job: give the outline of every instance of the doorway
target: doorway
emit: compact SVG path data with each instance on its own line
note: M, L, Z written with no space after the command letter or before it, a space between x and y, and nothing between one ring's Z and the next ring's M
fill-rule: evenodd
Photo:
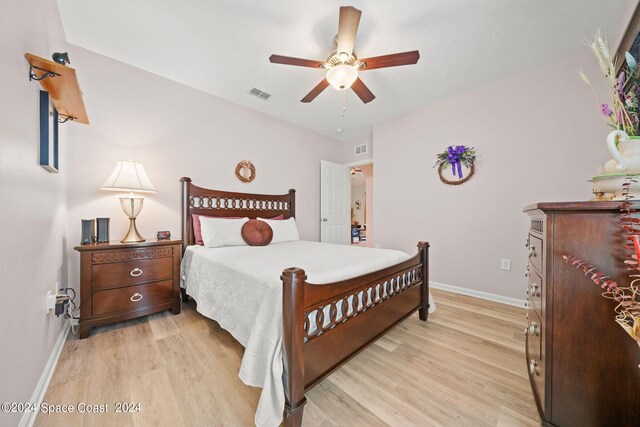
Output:
M355 166L351 166L350 174L351 178L351 241L352 245L373 247L372 229L373 227L373 163Z

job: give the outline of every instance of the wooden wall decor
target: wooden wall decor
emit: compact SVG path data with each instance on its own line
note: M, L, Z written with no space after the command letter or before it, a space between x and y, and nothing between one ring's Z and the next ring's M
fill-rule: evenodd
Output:
M244 161L239 162L235 170L236 177L241 181L247 183L251 182L255 179L256 173L255 167L252 162L247 160L242 160Z
M29 73L29 81L35 80L39 82L43 90L49 93L51 100L58 114L61 123L69 121L85 124L90 124L85 107L82 94L77 78L75 69L28 53L26 53L25 57L30 66Z

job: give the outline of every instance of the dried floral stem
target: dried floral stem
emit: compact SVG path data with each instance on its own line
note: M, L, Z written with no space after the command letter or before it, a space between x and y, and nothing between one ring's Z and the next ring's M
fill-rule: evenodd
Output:
M587 43L589 48L596 58L602 77L609 92L609 103L600 104L598 97L592 84L583 72L579 73L581 78L590 88L603 113L606 117L606 122L615 129L622 130L631 136L640 135L640 122L638 100L639 93L634 90L627 92L627 85L630 81L632 89L637 86L640 76L636 60L629 53L625 56L630 74L622 72L619 77L616 73L619 63L618 58L612 57L607 46L607 39L599 30L593 39Z
M636 342L640 348L640 274L633 274L629 277L633 279L628 286L621 286L609 276L604 274L592 265L577 257L564 255L563 258L566 263L583 270L585 275L589 276L592 281L605 290L602 294L605 298L612 299L619 304L613 309L616 314L615 320ZM623 262L626 269L632 271L640 271L638 260L640 259L640 231L636 226L640 225L640 218L634 217L637 212L632 202L631 186L639 181L630 176L623 185L623 191L624 201L621 206L620 224L625 242L624 247L626 254Z
M580 71L579 69L579 75L581 79L590 89L595 100L598 105L602 105L592 84L588 78L581 69ZM611 119L609 115L609 118L604 118L605 123L610 122L607 124L613 124Z

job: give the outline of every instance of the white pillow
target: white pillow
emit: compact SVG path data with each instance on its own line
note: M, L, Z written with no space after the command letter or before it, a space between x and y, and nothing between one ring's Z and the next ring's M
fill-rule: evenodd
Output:
M298 230L296 225L295 218L291 217L291 218L284 220L274 220L259 218L258 219L265 222L272 228L273 232L273 237L270 243L277 243L282 242L295 241L300 240Z
M241 232L242 227L250 218L233 219L217 218L209 218L201 215L200 219L201 223L201 230L204 246L209 247L238 246L246 246L247 244L242 237Z

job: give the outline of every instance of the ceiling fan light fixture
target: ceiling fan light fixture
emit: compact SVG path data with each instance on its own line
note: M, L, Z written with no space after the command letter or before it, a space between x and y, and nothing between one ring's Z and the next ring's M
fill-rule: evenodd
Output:
M326 75L326 79L332 87L333 87L337 90L345 90L351 87L358 77L358 72L357 68L349 65L343 64L335 66L328 70Z

